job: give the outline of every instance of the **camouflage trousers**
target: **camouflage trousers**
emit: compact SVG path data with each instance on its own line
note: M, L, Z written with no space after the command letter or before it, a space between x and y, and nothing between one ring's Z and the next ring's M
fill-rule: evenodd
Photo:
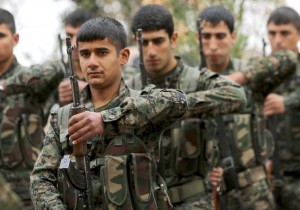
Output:
M213 204L212 194L210 193L205 192L196 195L188 199L184 202L178 205L173 204L174 207L173 210L212 210L214 209Z
M280 207L278 204L278 210L300 210L300 178L286 177L285 175L284 180L284 185L282 189L281 196L281 203Z
M260 180L251 185L241 189L237 192L233 190L228 193L222 195L224 202L228 209L233 210L275 210L275 203L272 192L269 188L269 183L265 180Z

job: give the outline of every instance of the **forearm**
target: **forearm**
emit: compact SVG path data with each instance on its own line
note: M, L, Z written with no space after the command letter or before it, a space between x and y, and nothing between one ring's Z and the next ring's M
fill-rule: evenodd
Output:
M282 50L276 52L268 57L262 58L254 58L250 60L246 68L241 71L247 78L249 87L252 91L257 92L263 95L263 96L267 96L271 91L279 85L287 78L294 73L296 69L297 59L296 55L290 51Z
M101 112L104 124L104 133L117 134L124 133L128 129L137 129L142 130L146 132L150 132L156 129L161 129L167 126L181 117L185 113L186 109L186 103L185 96L182 92L175 90L169 90L171 89L163 90L150 88L142 93L146 93L137 97L131 97L127 98L120 106L120 107L104 111Z
M50 91L55 87L58 86L59 82L63 79L65 70L63 65L59 62L55 62L47 62L42 65L34 65L27 69L19 72L15 75L4 81L5 91L6 96L25 92L26 91L32 91L36 94L42 96L46 93Z

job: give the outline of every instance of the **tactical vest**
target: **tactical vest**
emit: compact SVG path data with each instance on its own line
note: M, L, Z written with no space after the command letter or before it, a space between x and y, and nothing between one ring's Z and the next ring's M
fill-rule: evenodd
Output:
M88 141L89 154L92 159L90 162L90 167L92 175L92 182L94 198L94 202L96 206L101 206L102 209L121 209L128 210L135 209L139 210L148 209L170 209L171 204L167 196L167 190L165 182L156 172L156 165L144 142L134 135L133 131L128 131L120 136L103 138L95 137L92 142L98 141L101 146L101 151L91 151L93 145ZM78 192L72 183L68 175L62 170L58 170L58 178L59 182L58 187L64 202L68 209L83 209L80 203L77 203ZM60 133L60 143L62 146L62 154L71 154L72 150L67 135L67 126L70 114L71 105L58 109L58 122ZM101 158L93 158L93 152L102 152ZM140 92L131 90L131 95L136 95ZM104 142L109 142L105 147Z
M168 186L168 192L172 203L178 203L183 201L206 190L206 186L204 179L210 166L217 156L215 138L216 130L215 123L212 121L199 119L195 117L182 120L174 123L167 128L161 133L159 143L159 162L158 164L159 172L165 179ZM199 83L200 70L197 68L189 68L183 67L179 80L179 87L177 88L188 94L194 92L198 91ZM137 75L133 81L134 89L141 89L141 84L140 80ZM177 182L180 178L181 182ZM198 178L194 179L196 175Z
M219 133L219 143L221 164L225 170L224 176L225 184L224 189L227 191L238 188L246 187L256 181L266 178L265 170L263 166L265 162L271 155L273 151L274 145L272 136L266 128L266 119L259 110L251 103L249 103L247 108L244 113L226 115L222 116L223 123L218 122L219 132L222 130L227 133ZM233 62L234 71L239 71L246 66L240 61L235 59ZM249 99L251 96L251 91L246 88L245 91ZM230 172L233 166L234 174ZM224 144L220 141L225 141L227 145ZM223 125L225 129L220 129Z

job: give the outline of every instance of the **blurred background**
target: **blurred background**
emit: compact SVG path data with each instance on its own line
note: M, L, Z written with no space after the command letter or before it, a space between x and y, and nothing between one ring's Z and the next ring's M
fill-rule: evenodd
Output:
M136 10L142 5L153 3L161 4L167 7L173 15L175 23L175 28L179 33L179 39L176 54L181 56L190 65L197 66L199 61L197 40L195 35L196 31L196 19L201 10L210 5L223 5L232 11L236 19L236 30L238 33L238 40L236 45L232 52L233 56L245 59L254 55L261 55L263 46L262 41L263 37L267 41L266 26L267 19L271 11L277 7L285 5L291 7L300 13L300 0L129 0L29 0L0 0L0 7L6 9L14 14L16 23L17 30L20 35L20 41L18 45L15 49L15 54L21 64L27 66L45 61L51 59L60 59L58 36L60 34L64 37L64 29L63 20L66 15L78 7L82 7L92 11L101 16L107 16L115 18L122 22L128 33L128 39L129 45L133 45L131 37L130 26L131 19ZM266 52L269 53L270 49L267 43Z

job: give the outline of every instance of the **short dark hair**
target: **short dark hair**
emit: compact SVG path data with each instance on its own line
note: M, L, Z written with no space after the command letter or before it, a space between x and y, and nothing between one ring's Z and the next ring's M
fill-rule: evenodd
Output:
M202 22L203 20L209 22L213 24L213 26L217 25L218 24L222 21L226 24L231 34L234 30L234 17L232 13L226 8L222 6L211 6L206 8L201 12L200 13L198 17L199 18L200 18Z
M300 31L300 18L298 13L293 9L289 7L284 6L276 9L272 12L268 20L267 25L272 22L273 22L277 25L284 24L289 24L289 23L293 24L298 31Z
M12 14L6 10L0 8L0 24L4 24L7 25L12 33L13 34L17 33L16 32L16 29L15 22L14 18Z
M73 27L79 27L85 22L91 19L96 17L93 13L87 10L80 8L79 8L74 11L68 14L65 18L65 25L71 25Z
M151 5L146 5L141 7L135 14L133 18L131 27L133 35L134 33L135 35L138 29L142 29L144 31L162 30L163 28L168 34L170 38L173 35L174 31L174 24L172 16L168 10L164 7L160 5L153 4Z
M127 36L124 28L121 23L116 20L112 18L106 17L97 17L99 18L94 18L84 23L80 28L77 35L76 39L77 45L79 41L80 42L89 42L99 40L104 40L106 37L115 47L118 52L126 47L127 47Z

